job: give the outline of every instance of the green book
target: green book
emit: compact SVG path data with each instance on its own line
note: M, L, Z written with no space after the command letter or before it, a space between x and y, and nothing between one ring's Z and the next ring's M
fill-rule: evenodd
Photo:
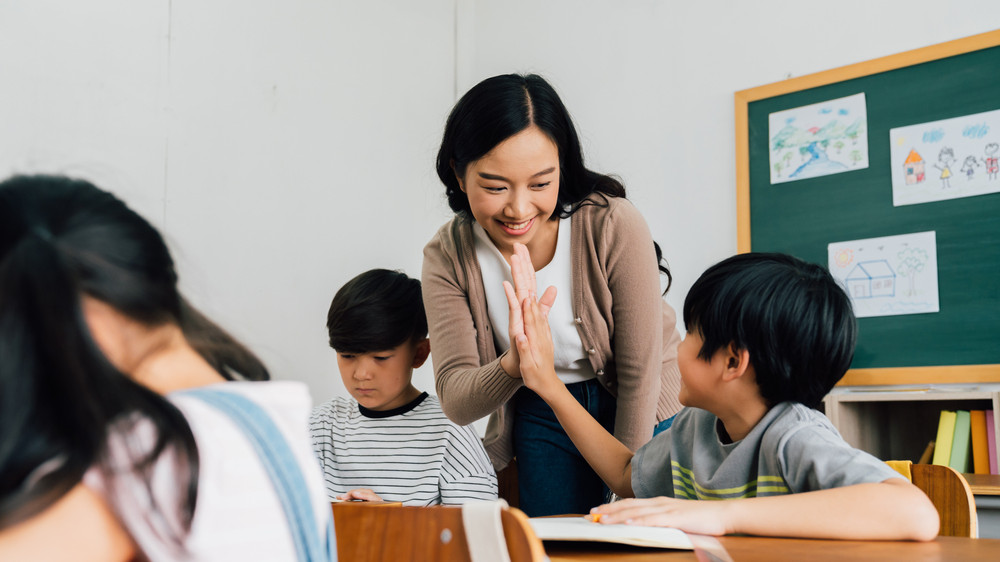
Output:
M969 411L958 410L956 414L955 427L949 463L950 467L963 474L968 472L971 437L971 420Z
M932 464L947 466L949 465L956 418L956 413L953 411L942 410L940 416L939 423Z

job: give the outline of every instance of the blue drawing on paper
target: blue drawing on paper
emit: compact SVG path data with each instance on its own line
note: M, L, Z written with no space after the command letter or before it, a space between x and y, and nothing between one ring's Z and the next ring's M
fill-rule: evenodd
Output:
M769 143L771 183L774 184L868 168L868 146L865 95L864 93L769 114Z
M849 295L854 299L863 299L895 296L896 273L885 259L858 263L845 279Z
M939 311L938 273L936 255L936 232L924 232L831 243L828 247L828 266L831 273L841 284L851 300L855 314L858 318L910 314L932 313Z

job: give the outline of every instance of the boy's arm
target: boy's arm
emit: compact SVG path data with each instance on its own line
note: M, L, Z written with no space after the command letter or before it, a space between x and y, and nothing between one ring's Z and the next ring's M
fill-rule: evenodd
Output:
M471 426L450 425L447 435L447 445L441 462L438 487L442 505L460 505L470 501L495 501L498 496L498 487L497 476L479 437Z
M578 403L555 373L553 357L553 344L547 320L533 293L519 302L522 313L523 329L514 338L520 360L520 369L524 384L537 393L554 411L560 423L574 444L595 471L614 493L623 497L634 496L631 483L631 461L634 453L609 433ZM518 244L511 259L512 275L517 285L531 263L524 246ZM508 301L512 308L518 305L519 300L512 285L505 282L504 286Z
M522 374L528 387L535 391L554 411L560 423L574 444L593 469L615 494L621 497L634 497L631 476L631 463L634 453L620 442L586 411L570 393L554 373L537 376L540 381L551 376L555 383L550 387L541 386L533 388L534 374L528 374L523 358L521 364ZM531 353L531 347L522 335L517 342L522 359L527 353Z
M931 540L938 534L939 520L937 511L923 492L905 480L894 478L878 483L867 483L788 495L717 501L678 500L664 497L616 502L595 508L592 512L601 514L600 522L675 527L691 533L717 535L734 533L767 536L870 540Z

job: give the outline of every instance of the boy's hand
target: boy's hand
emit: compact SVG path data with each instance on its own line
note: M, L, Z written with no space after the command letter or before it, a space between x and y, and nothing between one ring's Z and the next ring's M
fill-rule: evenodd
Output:
M509 353L501 360L501 365L510 376L517 378L521 377L519 352L516 343L517 336L525 334L522 310L522 303L529 299L535 302L536 296L536 281L534 268L531 261L530 254L525 245L518 243L514 243L514 251L510 260L513 285L505 280L503 284L509 307L509 340L511 344ZM556 295L556 287L548 287L538 302L541 313L546 318L554 302Z
M554 392L565 387L554 371L554 348L549 325L540 308L540 304L531 297L522 302L523 334L518 335L515 343L520 357L520 369L525 385L544 399L552 396Z
M382 501L382 498L376 494L372 489L353 489L344 494L337 496L337 499L348 501L354 500L367 501Z
M678 528L688 533L719 536L730 532L727 521L728 509L732 503L740 500L714 501L686 500L663 497L641 499L627 499L599 506L592 509L590 514L602 524L621 524Z

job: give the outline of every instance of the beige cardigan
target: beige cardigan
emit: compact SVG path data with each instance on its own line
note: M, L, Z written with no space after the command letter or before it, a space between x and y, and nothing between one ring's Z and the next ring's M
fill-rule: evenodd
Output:
M628 200L592 194L588 199L599 204L586 204L571 216L572 308L581 338L600 383L618 400L614 435L633 451L650 440L655 423L671 416L682 408L677 398L680 386L676 349L680 340L673 309L662 299L651 233L639 212ZM521 379L508 376L500 366L488 313L481 272L475 250L471 218L459 215L441 227L424 249L422 292L428 319L437 391L443 411L454 422L463 426L491 414L484 443L496 470L502 470L512 458L511 434L512 418L507 402L522 385Z

